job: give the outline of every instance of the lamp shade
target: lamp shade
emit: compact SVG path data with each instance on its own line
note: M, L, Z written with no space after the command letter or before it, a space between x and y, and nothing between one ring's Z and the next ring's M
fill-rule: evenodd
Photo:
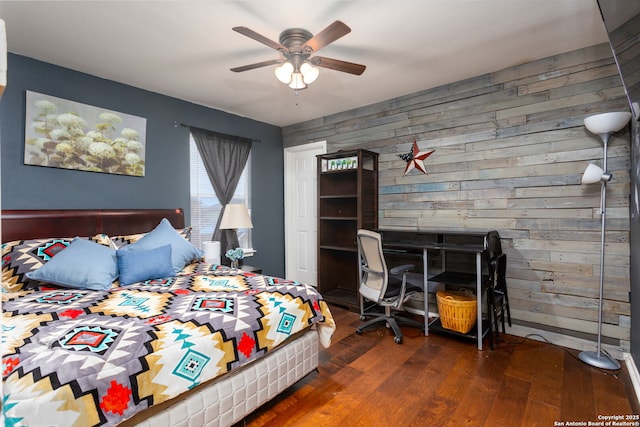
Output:
M241 203L237 204L226 204L220 225L220 229L230 229L249 228L253 228L252 222L247 209L246 205Z
M304 89L307 87L306 83L304 82L302 74L299 72L294 72L291 78L291 82L289 83L289 87L293 89L299 90Z
M581 180L581 184L591 184L599 182L606 182L611 181L612 175L603 171L600 167L594 164L589 164L585 170Z
M319 69L306 62L301 65L300 70L301 74L303 75L303 79L304 83L309 84L315 81L319 74Z
M589 131L595 134L604 134L617 132L627 125L631 117L631 112L610 112L608 113L604 113L591 116L584 119L584 125Z
M275 74L279 81L285 84L289 84L291 81L292 74L294 70L293 66L290 62L286 62L281 65L275 68Z

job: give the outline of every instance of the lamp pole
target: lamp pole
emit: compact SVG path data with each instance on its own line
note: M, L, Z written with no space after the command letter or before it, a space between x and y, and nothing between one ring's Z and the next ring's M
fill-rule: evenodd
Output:
M613 177L607 172L608 144L612 134L624 128L632 117L630 112L608 112L588 117L584 119L584 125L589 131L600 136L602 140L604 148L603 165L603 170L600 171L601 191L600 209L601 213L601 235L599 293L597 339L597 351L584 351L579 354L579 359L586 363L599 368L616 370L621 368L619 362L602 350L602 317L603 307L604 273L605 235L606 223L606 183ZM594 176L588 177L586 181L583 174L583 183L593 183L597 182ZM594 168L591 168L592 176Z
M608 132L600 135L602 139L604 146L603 172L601 180L601 195L600 199L601 223L601 237L600 260L599 294L598 317L597 348L597 352L589 351L584 351L579 354L579 359L588 364L598 368L614 370L620 369L619 362L602 351L601 345L602 329L603 298L604 280L604 265L605 243L606 219L606 184L612 177L607 171L607 159L608 143L613 132Z

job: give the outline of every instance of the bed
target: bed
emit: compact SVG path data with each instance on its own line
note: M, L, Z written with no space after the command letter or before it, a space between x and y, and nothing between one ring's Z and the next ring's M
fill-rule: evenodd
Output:
M3 362L2 425L23 426L160 426L231 425L317 368L319 345L328 346L336 326L327 305L314 287L280 278L251 273L203 262L200 251L188 242L190 228L185 226L182 210L102 210L2 211L2 358ZM107 286L113 272L114 257L118 276Z

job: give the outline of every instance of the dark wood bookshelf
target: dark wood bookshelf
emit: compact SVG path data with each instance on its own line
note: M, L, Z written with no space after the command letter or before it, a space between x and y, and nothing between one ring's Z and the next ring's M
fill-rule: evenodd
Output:
M358 229L376 229L378 225L377 211L378 207L378 154L367 150L350 150L318 155L318 288L328 302L339 305L354 311L359 311L358 284L358 260L356 234Z

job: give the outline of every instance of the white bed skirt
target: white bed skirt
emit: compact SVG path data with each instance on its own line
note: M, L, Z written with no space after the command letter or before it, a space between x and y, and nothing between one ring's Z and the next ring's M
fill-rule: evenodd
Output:
M145 413L140 414L120 425L123 426L154 427L165 426L179 427L230 426L243 418L318 367L318 332L314 329L303 333L290 342L249 365L206 384L200 386L192 392L186 393L185 397L180 396L173 400L149 409L154 414L140 420Z

